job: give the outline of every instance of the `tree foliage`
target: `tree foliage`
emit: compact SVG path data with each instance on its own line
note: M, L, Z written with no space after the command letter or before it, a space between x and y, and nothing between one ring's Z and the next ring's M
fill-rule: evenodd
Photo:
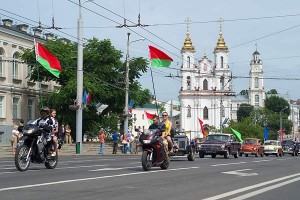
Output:
M114 47L109 40L100 40L93 38L86 42L83 54L83 68L84 72L83 85L84 90L92 93L92 103L88 104L84 110L83 115L83 132L88 131L98 132L100 126L110 131L116 130L119 122L123 120L123 113L125 101L125 64L122 60L122 52ZM39 64L35 62L35 55L33 49L25 50L22 55L22 59L31 66L32 71L30 81L54 81L61 85L59 91L48 93L44 93L41 99L40 103L57 109L59 121L71 125L74 134L75 130L75 112L67 108L76 100L77 92L77 44L72 42L63 42L57 38L47 42L43 45L59 59L63 70L59 79L52 75ZM146 59L142 58L133 58L130 60L129 83L129 99L134 99L136 105L142 105L149 102L151 96L149 89L143 89L138 81L142 73L146 72L148 63ZM98 116L95 105L98 103L110 105Z
M248 117L249 117L251 112L253 111L254 107L252 105L248 104L241 104L238 110L237 111L237 118L238 122L239 122Z
M290 115L290 107L288 101L287 101L283 98L276 96L269 96L271 97L267 97L265 101L265 108L270 110L276 113L280 113L282 110L282 114L283 113L287 115Z

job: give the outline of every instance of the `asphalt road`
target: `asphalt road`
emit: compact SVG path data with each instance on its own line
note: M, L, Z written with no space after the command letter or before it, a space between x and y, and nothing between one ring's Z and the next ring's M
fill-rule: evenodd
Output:
M266 200L271 199L296 200L300 199L300 157L292 157L287 155L281 158L272 156L260 158L250 157L246 158L244 157L236 159L232 158L226 159L219 157L215 159L208 157L201 159L198 156L194 162L189 161L185 158L177 158L172 160L168 170L162 170L159 168L153 168L149 173L142 170L140 160L140 156L83 156L61 157L58 165L55 170L48 170L42 165L31 164L29 172L20 172L15 169L13 160L9 159L0 159L0 200L18 199L27 200L53 199L58 200L73 200L94 199L108 200L131 199L156 200L160 199L169 200L228 199L262 199Z

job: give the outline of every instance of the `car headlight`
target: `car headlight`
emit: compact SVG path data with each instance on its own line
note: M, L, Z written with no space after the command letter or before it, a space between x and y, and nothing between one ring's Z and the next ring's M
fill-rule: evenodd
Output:
M224 149L225 147L224 143L222 146L221 144L221 149Z
M201 148L201 144L198 144L198 148Z
M274 146L274 150L277 150L276 146L275 148Z

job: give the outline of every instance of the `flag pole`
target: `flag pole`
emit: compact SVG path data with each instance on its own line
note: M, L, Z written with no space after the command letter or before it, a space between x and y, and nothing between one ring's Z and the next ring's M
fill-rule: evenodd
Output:
M150 68L151 75L153 90L154 94L154 98L156 106L157 114L159 117L158 106L156 98L156 95L154 83L152 69L151 65Z
M37 48L38 43L36 41L34 37L34 45L36 58L35 61L35 65L37 69L38 81L39 92L39 96L41 104L41 107L43 107L42 94L41 83L39 70L39 66L37 61L38 59L38 46Z

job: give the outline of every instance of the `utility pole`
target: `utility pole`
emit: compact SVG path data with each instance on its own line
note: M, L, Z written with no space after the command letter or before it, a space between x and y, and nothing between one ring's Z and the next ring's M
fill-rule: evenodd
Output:
M127 39L127 47L126 60L126 64L125 81L125 99L124 116L125 116L124 123L124 135L128 133L128 101L129 79L129 43L130 33L127 33L128 38Z

